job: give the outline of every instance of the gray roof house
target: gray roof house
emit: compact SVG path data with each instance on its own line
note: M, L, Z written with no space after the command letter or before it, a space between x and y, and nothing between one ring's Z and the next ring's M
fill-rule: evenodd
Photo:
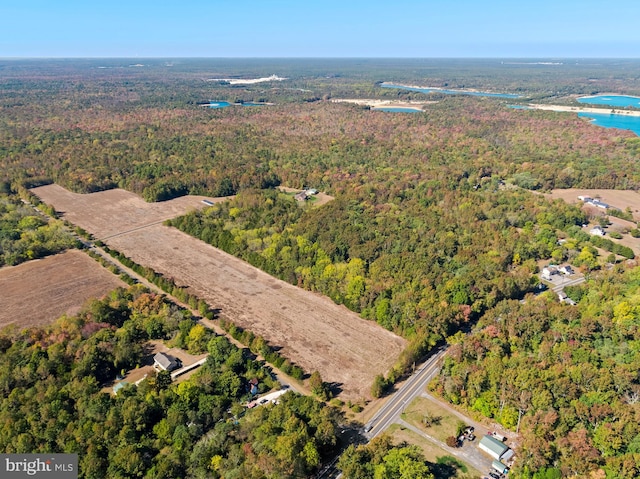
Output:
M171 371L177 368L178 364L176 360L172 357L163 353L158 353L154 355L154 367L158 370Z

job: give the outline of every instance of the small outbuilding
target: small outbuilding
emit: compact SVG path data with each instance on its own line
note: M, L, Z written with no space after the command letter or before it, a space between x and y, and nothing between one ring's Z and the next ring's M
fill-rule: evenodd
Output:
M495 459L492 463L492 468L501 474L507 474L509 470L510 469L501 462Z
M569 265L562 265L564 266L560 266L558 269L559 272L565 275L570 275L574 274L574 272L573 268Z
M249 381L249 391L252 396L258 394L259 390L258 386L259 382L257 378L254 378Z

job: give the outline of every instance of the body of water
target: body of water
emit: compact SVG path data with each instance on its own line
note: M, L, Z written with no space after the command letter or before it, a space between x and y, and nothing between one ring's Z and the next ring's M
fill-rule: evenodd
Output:
M218 109L227 107L231 105L229 102L223 101L211 101L207 106L212 109Z
M421 88L390 84L382 84L381 88L389 88L398 89L423 93L429 93L434 92L453 95L460 95L479 96L486 97L509 98L519 98L521 95L513 94L508 94L484 92L461 90L449 90L430 88Z
M636 135L640 136L640 117L616 114L583 113L582 112L577 115L583 117L590 118L594 124L602 127L624 129L633 131Z
M580 103L583 103L597 105L603 105L620 108L623 107L633 107L640 108L640 97L616 95L600 95L598 96L581 97L576 100Z
M230 106L243 106L248 107L263 106L267 103L256 103L252 102L236 103L232 103L224 101L212 101L207 104L202 105L212 109L217 109L224 108Z
M373 108L374 111L380 111L398 113L420 113L422 110L412 108L394 107L379 107L377 108Z

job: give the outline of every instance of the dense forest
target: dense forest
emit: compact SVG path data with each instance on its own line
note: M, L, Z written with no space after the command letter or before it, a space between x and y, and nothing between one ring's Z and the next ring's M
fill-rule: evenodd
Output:
M0 180L6 189L8 183L31 185L54 181L75 191L88 192L118 186L138 193L151 202L189 193L199 193L224 196L248 187L312 185L335 193L374 184L375 190L395 196L420 181L467 177L472 187L483 178L494 177L531 189L558 187L634 187L640 183L640 171L630 159L638 155L640 141L634 134L605 131L567 113L509 110L502 100L441 95L424 115L392 115L323 100L335 96L332 90L337 84L346 96L403 97L407 92L393 92L375 85L378 80L442 82L445 75L454 75L455 63L437 62L420 66L417 71L399 73L402 65L369 64L356 76L349 76L359 67L352 65L338 73L339 62L313 65L290 63L280 75L291 76L291 82L234 87L207 82L207 78L230 76L231 64L193 62L181 70L156 64L144 69L98 62L3 62L0 86ZM460 81L448 85L513 90L513 81L532 91L552 78L575 85L563 95L619 90L619 83L605 67L567 67L554 73L542 68L484 63L476 72L457 70ZM262 107L232 107L215 111L197 106L199 102L210 99L265 100L275 104ZM618 65L629 89L639 88L627 72L628 65ZM236 76L248 71L250 63L234 72ZM254 76L272 66L267 64L253 72Z
M291 196L273 191L245 191L231 201L169 221L174 225L291 283L319 292L414 341L392 375L399 376L428 349L501 300L520 297L533 288L532 273L537 270L536 259L575 256L579 243L558 246L558 231L583 222L585 216L579 209L561 202L550 203L540 197L514 189L501 190L497 184L488 184L484 189L471 188L453 193L435 190L428 194L420 187L406 193L401 204L372 205L340 198L320 208L301 209Z
M12 266L28 260L37 259L47 255L59 252L69 248L77 247L78 243L67 230L61 221L49 221L37 212L29 205L22 203L17 196L4 193L0 193L0 267L7 265Z
M308 476L337 445L337 428L341 418L337 412L314 399L290 392L281 397L280 403L247 410L242 403L250 397L248 384L251 379L258 379L262 391L278 385L264 367L228 341L193 321L187 312L137 285L126 290L118 289L102 300L92 301L79 316L61 318L47 328L3 331L0 335L0 393L0 449L6 453L75 452L80 456L80 478L147 478L206 477L279 478ZM194 353L209 352L209 360L190 378L173 385L168 372L150 376L137 386L128 385L114 396L102 388L121 371L135 368L149 356L148 343L149 339L162 339Z
M551 65L500 64L492 61L399 60L317 61L151 60L134 69L127 60L0 61L0 192L14 194L26 187L54 182L80 193L122 187L157 202L190 193L217 196L237 195L233 200L172 220L170 224L238 256L286 281L323 294L410 340L410 345L382 385L389 386L436 343L449 340L452 352L432 389L453 403L499 422L522 435L516 477L581 476L602 466L610 477L635 477L638 458L638 364L636 360L637 272L621 267L634 253L609 240L593 240L579 228L588 218L578 207L537 194L553 188L640 188L640 139L629 132L598 128L572 114L508 109L505 100L380 89L380 81L518 93L526 100L572 103L578 95L602 92L640 93L636 63L629 61ZM265 369L218 337L210 337L178 309L133 288L92 304L76 318L62 318L47 329L2 332L0 347L2 401L0 447L8 452L80 451L82 477L298 477L311 474L336 445L337 414L311 399L288 394L285 401L233 419L250 377L268 378ZM0 203L0 266L13 264L75 245L58 222L47 223L25 205L4 195ZM174 387L161 376L125 389L113 399L99 390L122 369L134 368L143 357L145 340L170 339L185 349L210 352L212 358L196 376ZM431 475L414 449L381 443L351 448L341 462L347 477L396 477L401 468ZM573 308L558 304L550 295L531 297L540 260L568 261L591 277L586 285L567 291L579 304ZM334 98L434 99L421 114L390 114L330 101ZM300 203L274 187L316 188L336 198L322 207ZM276 73L287 81L233 86L210 78L266 77ZM200 105L210 100L270 102L260 107L233 106L213 111Z
M633 478L640 476L640 397L639 300L640 272L635 268L624 271L619 267L594 274L587 283L578 287L579 304L574 307L558 303L552 295L522 304L516 301L504 301L485 314L468 337L455 336L440 375L430 387L450 401L497 421L521 434L520 457L516 464L521 477L531 477L528 473L556 467L564 477L583 476L602 465L609 478Z

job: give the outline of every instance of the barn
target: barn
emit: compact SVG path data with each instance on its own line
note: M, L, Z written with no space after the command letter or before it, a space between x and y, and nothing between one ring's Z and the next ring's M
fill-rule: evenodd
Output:
M481 440L478 446L480 450L485 452L495 460L499 460L507 456L512 457L508 454L511 449L502 442L490 435L485 435Z

